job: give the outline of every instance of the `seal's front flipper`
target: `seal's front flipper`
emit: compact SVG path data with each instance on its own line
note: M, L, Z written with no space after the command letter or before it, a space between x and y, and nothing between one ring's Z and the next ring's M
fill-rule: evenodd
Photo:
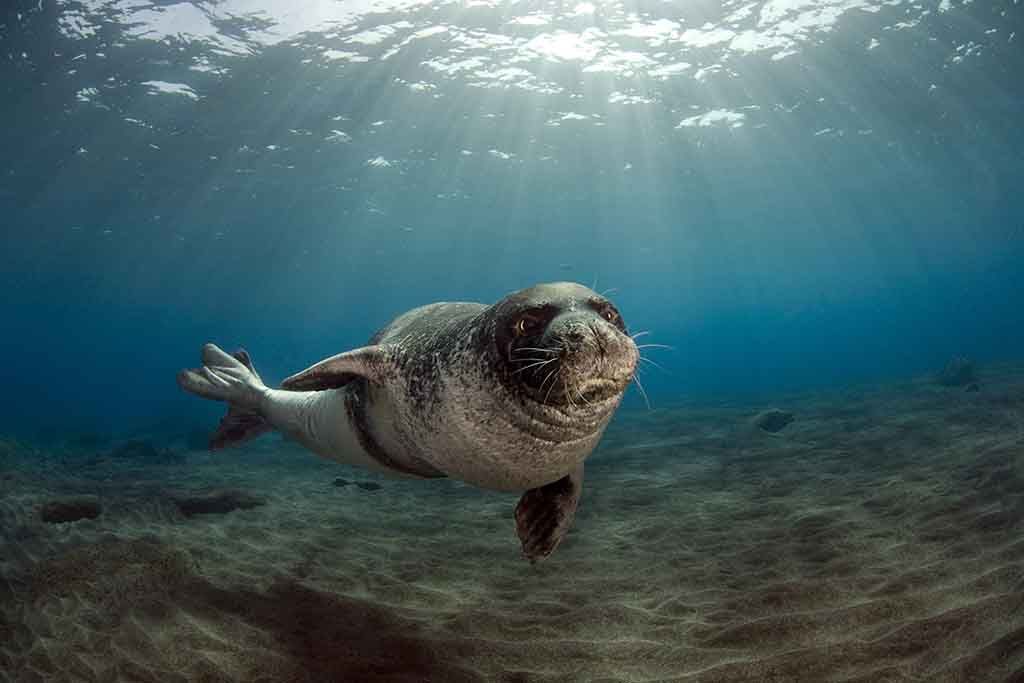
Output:
M515 517L518 535L521 541L524 555L533 563L546 558L554 551L572 525L582 491L583 475L583 467L582 462L574 472L556 481L541 487L529 490L522 496L515 509Z
M385 347L378 345L371 345L332 356L284 380L280 388L291 391L319 391L339 388L354 380L362 378L372 382L380 382L397 370L391 360L391 355Z

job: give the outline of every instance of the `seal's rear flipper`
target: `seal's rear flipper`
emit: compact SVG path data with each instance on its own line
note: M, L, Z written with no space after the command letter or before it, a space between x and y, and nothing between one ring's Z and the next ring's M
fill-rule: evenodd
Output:
M241 443L273 429L258 411L259 399L266 387L255 370L250 356L243 348L230 355L213 344L203 346L202 358L203 366L196 369L182 370L178 375L178 384L186 391L209 399L229 402L229 409L209 443L211 450L217 450Z
M541 487L528 490L521 498L515 509L515 517L518 535L521 541L524 555L533 563L546 558L554 551L565 535L572 524L582 491L583 467L582 462L574 472L556 481Z
M209 441L209 450L218 450L239 444L259 436L273 429L262 416L255 412L230 406L226 415L221 419L218 428Z

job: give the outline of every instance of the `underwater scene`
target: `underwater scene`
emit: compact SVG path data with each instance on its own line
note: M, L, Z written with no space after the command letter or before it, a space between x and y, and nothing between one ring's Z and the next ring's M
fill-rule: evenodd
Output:
M0 585L0 682L490 682L505 683L1024 682L1024 3L1012 0L8 0L0 6Z

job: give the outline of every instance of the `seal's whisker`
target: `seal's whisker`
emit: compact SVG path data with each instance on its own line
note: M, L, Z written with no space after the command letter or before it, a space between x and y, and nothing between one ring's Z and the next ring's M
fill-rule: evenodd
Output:
M638 349L653 348L659 349L676 350L675 348L669 345L649 343L647 344L636 345Z
M634 374L632 379L638 387L641 393L647 408L650 411L651 407L648 396L643 386L638 377Z
M635 340L643 336L645 336L651 334L651 330L643 330L629 336Z
M589 406L593 407L593 405L584 395L582 391L577 390L577 396L578 398Z
M541 367L552 361L542 361L520 368L516 370L511 373L513 375L519 374L534 368Z
M551 354L555 354L559 351L553 349L549 349L534 347L519 347L514 349L513 348L513 352L526 351L534 351Z
M613 287L611 288L605 289L604 291L600 292L600 296L604 297L610 294L614 294L619 292L618 288Z
M514 371L512 374L517 374L532 368L542 367L557 360L558 359L553 358L546 360L540 361L524 367Z
M543 387L552 376L557 374L561 370L561 366L558 366L547 376L540 386L539 391L543 391ZM542 403L546 405L551 392L554 388L557 383L557 379L553 382L546 395Z
M573 400L572 395L572 391L567 389L565 392L565 397L570 407L574 410L576 409L576 405Z
M645 362L655 367L664 372L668 372L664 367L654 361L644 357L640 355L639 360Z
M558 372L560 368L556 366L553 370L547 374L538 389L540 391L542 391L544 387L554 374Z

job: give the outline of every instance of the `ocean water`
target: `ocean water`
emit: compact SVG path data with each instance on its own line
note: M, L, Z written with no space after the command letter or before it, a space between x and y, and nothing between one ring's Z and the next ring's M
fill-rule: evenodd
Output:
M1019 599L1024 557L1014 543L1024 525L1024 431L1024 6L1017 0L500 1L496 0L8 0L0 9L0 378L0 428L10 461L0 525L9 560L0 566L0 627L2 680L257 680L242 662L263 648L275 652L263 680L634 680L1012 680L1024 670L1020 618L990 606ZM330 482L379 480L317 459L272 436L217 459L195 445L215 428L223 407L182 393L173 380L207 341L249 351L263 377L273 383L327 356L365 344L370 335L404 310L436 301L494 302L513 290L553 281L576 281L608 294L632 331L657 345L630 390L598 453L574 533L537 575L518 557L509 497L384 481L373 491ZM69 561L117 577L117 557L145 557L186 591L112 608L116 618L96 624L71 609L54 623L33 568L42 556L52 577ZM196 525L179 496L222 487L241 488L261 505ZM103 515L55 527L37 519L40 504L70 494L100 497ZM959 356L977 367L977 393L935 383L935 373ZM777 405L797 416L778 436L744 432L751 416ZM317 525L346 537L340 560L316 555L337 536L288 536ZM345 494L334 513L295 509L298 499ZM659 566L643 590L627 586L638 557ZM96 638L43 646L87 620ZM884 600L892 622L872 621L853 606ZM110 641L129 654L110 670L98 661ZM90 584L71 583L84 605L107 605ZM349 659L314 654L340 640L352 643ZM814 603L830 580L849 601ZM178 670L181 651L221 653ZM567 566L587 588L583 594L557 582ZM238 587L246 577L277 577L278 584ZM417 559L383 548L382 533ZM240 618L269 640L235 631ZM188 621L208 619L209 643ZM152 642L123 630L134 619ZM845 628L814 640L828 622Z

